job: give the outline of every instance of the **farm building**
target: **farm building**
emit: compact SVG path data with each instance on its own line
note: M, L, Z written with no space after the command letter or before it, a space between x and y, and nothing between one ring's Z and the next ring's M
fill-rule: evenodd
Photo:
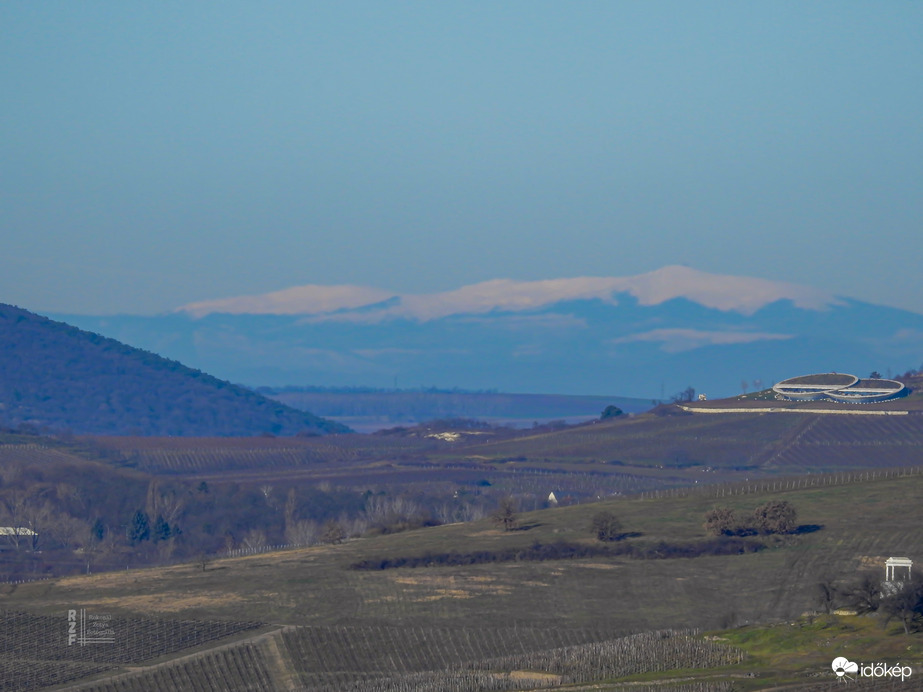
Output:
M25 527L0 527L0 550L4 550L19 549L22 540L22 545L31 545L33 540L39 535L34 531Z

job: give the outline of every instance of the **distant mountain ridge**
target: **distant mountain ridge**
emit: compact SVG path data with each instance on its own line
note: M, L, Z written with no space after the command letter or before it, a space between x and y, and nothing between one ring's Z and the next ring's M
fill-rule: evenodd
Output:
M250 391L162 357L10 305L0 304L0 425L12 428L29 425L39 428L85 434L188 436L219 436L340 432L348 430L343 426L291 408Z
M424 321L461 314L480 314L495 311L519 312L532 310L566 301L599 299L617 305L616 294L628 294L645 306L657 305L676 298L686 298L707 307L749 314L775 301L789 299L797 308L822 309L839 302L831 293L815 288L757 278L711 274L683 266L669 266L645 274L629 277L582 277L532 281L497 279L466 286L456 290L432 294L398 295L385 290L363 286L339 285L335 286L307 285L264 294L190 303L176 310L197 318L212 314L261 314L317 316L321 319L364 322L379 321L386 318L406 318Z
M712 397L738 394L743 389L810 372L840 371L861 373L918 368L923 357L923 315L835 296L821 289L746 277L713 275L684 267L670 267L633 277L589 277L532 282L492 281L427 296L405 296L366 287L304 286L271 294L189 304L170 314L155 316L65 316L67 321L194 365L233 381L270 386L299 385L493 389L508 392L593 395L608 394L649 399L667 397L690 386Z

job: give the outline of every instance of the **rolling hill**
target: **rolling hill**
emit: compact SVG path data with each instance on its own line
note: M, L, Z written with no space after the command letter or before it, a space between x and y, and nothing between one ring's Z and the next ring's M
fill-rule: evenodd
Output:
M198 689L314 689L318 690L517 689L516 671L531 671L530 690L568 682L607 681L597 689L646 689L627 682L702 682L689 690L771 689L784 682L794 689L824 689L837 681L829 669L834 655L853 655L920 667L920 634L903 635L901 625L874 617L799 617L819 608L817 584L826 578L843 587L865 573L880 574L887 555L920 555L921 475L916 471L807 477L776 483L700 490L654 499L633 498L521 514L518 530L504 531L486 520L322 546L196 564L77 577L4 588L0 601L7 611L28 612L14 623L36 634L58 622L71 604L111 616L117 634L160 622L163 630L196 620L212 630L219 621L238 631L266 622L267 635L133 672L117 686L101 679L92 690L150 690L161 679L199 679ZM783 536L753 537L763 549L737 554L671 557L669 550L703 541L703 513L718 504L746 513L769 499L789 501L797 510L801 531ZM641 552L566 559L527 557L546 544L596 545L588 525L599 510L614 511L630 535L618 543L648 548ZM733 643L749 650L690 663L678 650L684 628L739 628L698 640L701 655ZM114 655L105 649L65 652L64 660L104 663L114 669L146 660L142 652L128 649L137 640L126 637ZM652 657L647 639L615 669L598 667L600 653L608 656L624 637L653 630L667 647ZM355 569L361 561L414 556L424 558L424 568ZM447 551L480 558L465 564L440 565L425 559ZM62 665L62 655L43 643L32 664ZM248 670L265 678L246 687L237 679ZM676 658L647 667L630 662L667 655ZM484 555L509 554L511 559L484 561Z
M76 434L189 436L194 435L231 436L268 433L282 435L321 434L348 430L343 426L268 399L256 393L159 356L9 305L0 304L0 426L11 428L24 426L53 431L69 431Z

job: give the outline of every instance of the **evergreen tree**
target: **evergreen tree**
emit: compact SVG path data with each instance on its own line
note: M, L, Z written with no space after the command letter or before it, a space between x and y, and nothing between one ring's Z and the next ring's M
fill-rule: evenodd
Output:
M154 525L153 538L155 542L163 540L168 540L173 534L169 523L164 519L162 515L158 515Z
M139 509L134 514L128 526L128 538L132 545L145 541L150 539L150 523L148 515L143 511Z

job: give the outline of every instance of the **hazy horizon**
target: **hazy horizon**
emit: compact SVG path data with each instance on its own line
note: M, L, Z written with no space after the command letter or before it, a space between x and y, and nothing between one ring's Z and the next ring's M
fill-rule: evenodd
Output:
M0 120L5 251L0 254L0 300L40 312L156 314L198 301L265 293L308 284L374 286L406 294L436 293L495 279L534 281L568 277L640 275L668 265L810 285L838 294L923 313L920 230L923 174L923 49L916 33L923 17L921 3L513 2L499 4L396 2L163 3L152 5L6 3L0 10L0 85L8 96Z

